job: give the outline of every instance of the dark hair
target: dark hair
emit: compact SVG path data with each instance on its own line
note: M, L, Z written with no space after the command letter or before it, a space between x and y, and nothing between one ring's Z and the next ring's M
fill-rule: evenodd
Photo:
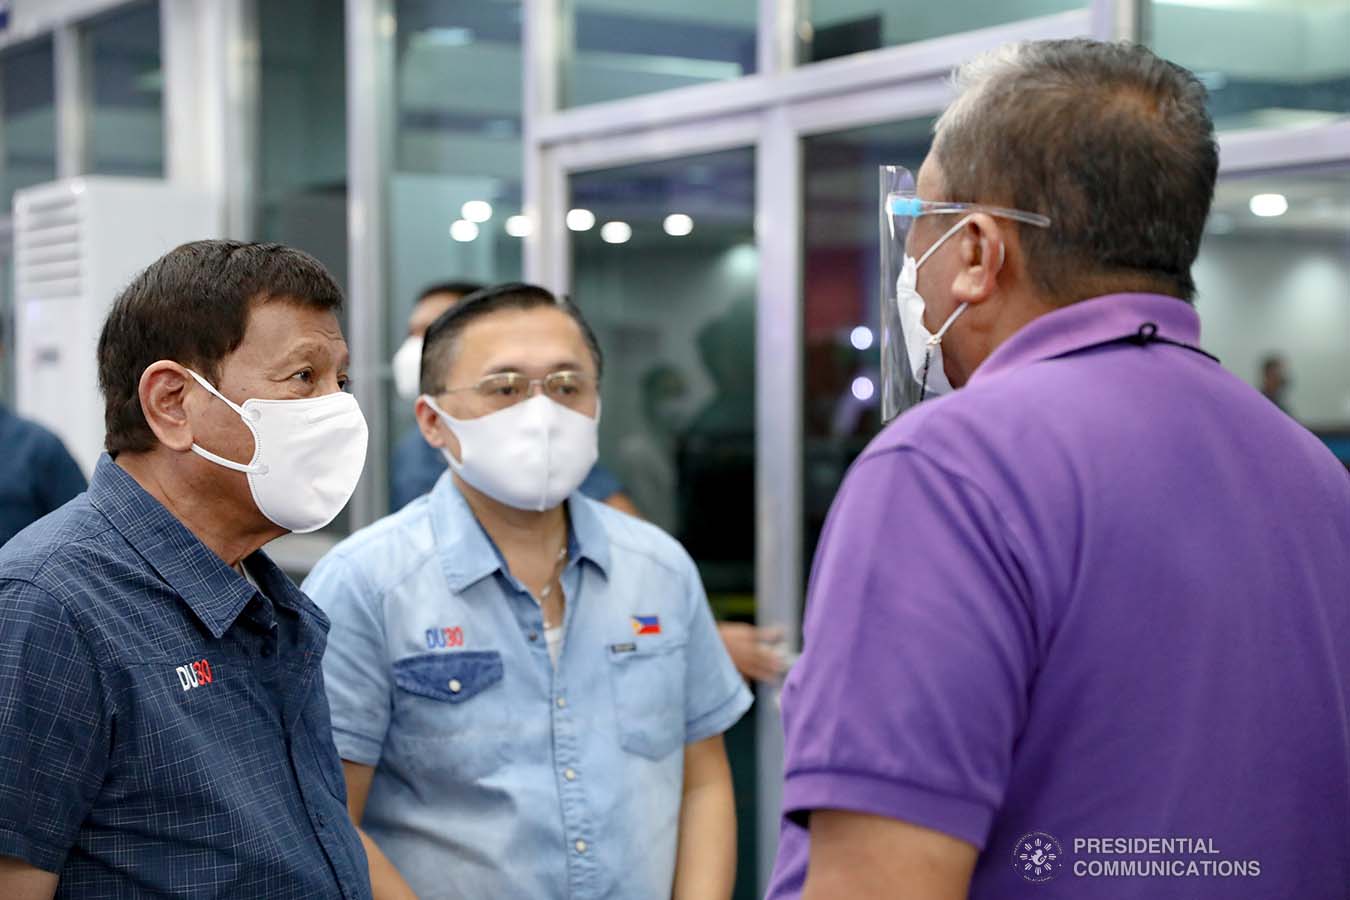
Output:
M1044 214L1052 220L1048 229L1019 225L1029 273L1039 289L1057 303L1070 302L1113 290L1138 289L1160 290L1190 301L1196 291L1191 273L1213 197L1219 153L1203 85L1190 71L1159 57L1141 45L1073 39L1029 42L1004 48L963 66L955 76L960 96L938 122L934 150L949 196L934 199L997 203Z
M527 310L546 307L556 309L566 314L576 323L593 358L598 376L603 371L603 356L596 336L575 304L565 297L559 297L539 286L522 283L507 283L481 290L466 297L438 317L429 327L424 338L420 375L420 391L425 394L435 394L444 389L444 379L457 339L472 322L502 310Z
M99 338L97 354L100 387L105 399L106 449L112 454L153 449L157 441L145 419L138 393L140 378L147 367L159 360L171 360L191 368L213 383L219 378L219 363L242 344L252 305L274 299L296 302L312 308L339 311L343 303L342 291L321 263L306 253L280 244L208 240L180 245L139 273L114 301Z
M1284 365L1285 360L1282 354L1278 353L1270 353L1261 358L1261 371L1268 374L1275 367Z
M483 290L484 285L474 282L449 280L430 284L423 288L415 301L414 306L432 296L440 294L451 294L461 298L477 292Z

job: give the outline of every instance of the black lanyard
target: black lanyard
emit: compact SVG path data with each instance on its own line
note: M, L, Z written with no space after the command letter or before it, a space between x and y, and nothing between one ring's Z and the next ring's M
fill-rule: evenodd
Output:
M1216 363L1220 363L1219 358L1196 345L1170 339L1158 335L1158 325L1154 322L1149 321L1142 323L1136 332L1079 348L1065 355L1122 343L1127 343L1142 347L1146 347L1151 344L1166 344L1182 348L1199 354L1208 358Z

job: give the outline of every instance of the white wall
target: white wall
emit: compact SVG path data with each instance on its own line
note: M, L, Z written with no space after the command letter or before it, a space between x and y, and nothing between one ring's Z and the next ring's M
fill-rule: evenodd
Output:
M1350 425L1350 241L1321 240L1303 234L1292 240L1244 237L1208 237L1194 271L1198 289L1197 307L1202 319L1202 342L1233 372L1250 383L1257 383L1260 358L1275 351L1285 355L1292 380L1289 399L1294 415L1309 425Z

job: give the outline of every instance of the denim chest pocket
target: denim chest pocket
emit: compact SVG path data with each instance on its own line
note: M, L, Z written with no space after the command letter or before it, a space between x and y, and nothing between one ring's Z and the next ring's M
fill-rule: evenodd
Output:
M464 651L449 653L427 653L395 660L392 668L397 691L390 740L411 772L433 778L450 775L458 779L477 779L493 773L509 760L510 751L510 715L501 686L504 679L504 667L500 652L493 651Z
M685 729L684 689L685 675L684 645L673 641L644 643L639 641L609 645L607 649L620 741L625 750L653 760L662 759L684 745Z

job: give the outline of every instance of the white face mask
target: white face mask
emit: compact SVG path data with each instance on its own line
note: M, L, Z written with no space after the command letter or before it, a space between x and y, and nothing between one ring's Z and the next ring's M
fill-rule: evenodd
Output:
M915 379L926 393L937 395L951 392L953 388L945 372L941 351L941 340L960 314L968 307L964 302L951 314L936 334L930 333L923 323L926 302L917 290L917 270L946 240L961 229L971 217L966 216L946 232L917 260L906 254L901 273L898 277L896 291L898 310L911 370Z
M578 488L598 459L598 417L577 413L541 394L502 410L475 419L461 420L452 417L439 408L430 396L422 396L459 441L461 459L456 460L447 448L441 450L451 468L471 486L507 506L524 510L543 511L557 507Z
M392 361L393 376L397 395L402 399L408 401L414 400L418 395L419 389L421 358L423 346L423 337L409 335L394 354Z
M200 385L232 408L252 433L255 450L247 465L228 460L193 444L191 451L223 467L246 473L254 501L264 517L293 533L313 532L332 521L353 495L365 462L369 430L355 397L345 391L299 400L248 399L239 407L194 371L187 370Z

